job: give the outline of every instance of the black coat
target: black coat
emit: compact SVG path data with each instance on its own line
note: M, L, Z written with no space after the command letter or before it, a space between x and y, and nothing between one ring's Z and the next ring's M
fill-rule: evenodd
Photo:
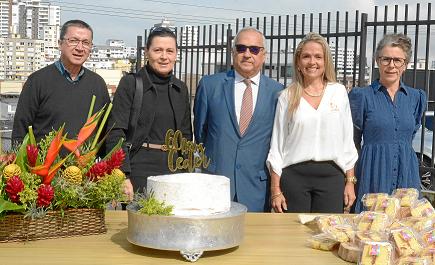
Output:
M106 150L109 152L117 143L121 137L125 139L127 134L135 89L135 80L133 75L126 75L120 81L113 99L113 108L110 115L107 128L112 128L108 136L106 143ZM131 172L130 161L130 155L138 151L143 143L147 140L155 115L157 92L145 74L146 68L142 68L138 73L143 78L143 96L142 105L135 133L132 142L132 148L128 150L124 141L123 148L126 153L126 158L123 164L122 169L128 176ZM175 122L176 126L175 130L180 130L185 138L192 140L191 110L189 96L187 87L184 82L174 77L171 84L169 94L170 102L175 115Z

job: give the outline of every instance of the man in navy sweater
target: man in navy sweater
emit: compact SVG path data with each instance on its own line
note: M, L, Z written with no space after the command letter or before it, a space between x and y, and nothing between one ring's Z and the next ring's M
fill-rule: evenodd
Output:
M80 20L70 20L63 25L60 32L59 47L61 54L60 60L35 72L29 76L23 87L18 103L14 119L12 138L14 144L20 143L28 131L28 127L32 125L36 139L40 140L51 131L65 124L65 130L68 134L68 138L75 138L86 121L93 94L96 96L94 111L101 109L104 105L109 103L110 99L105 82L99 75L82 66L89 56L92 46L93 32L91 27L86 23Z

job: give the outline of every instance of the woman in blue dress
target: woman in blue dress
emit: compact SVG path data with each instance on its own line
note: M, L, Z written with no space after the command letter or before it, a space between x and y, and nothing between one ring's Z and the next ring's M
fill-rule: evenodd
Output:
M362 146L356 168L356 175L358 179L357 200L354 211L358 213L364 210L361 200L362 196L367 193L390 193L397 188L413 188L420 189L420 180L417 157L412 147L412 141L416 132L420 126L421 119L426 107L426 96L424 91L406 86L400 79L406 68L412 53L412 47L411 40L403 34L388 34L378 43L375 55L376 61L379 68L380 79L376 80L369 86L361 88L353 88L349 95L350 102L355 131L355 143L357 147Z

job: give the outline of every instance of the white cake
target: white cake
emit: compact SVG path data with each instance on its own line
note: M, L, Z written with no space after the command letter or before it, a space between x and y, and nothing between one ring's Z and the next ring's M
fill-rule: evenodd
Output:
M179 174L152 176L148 177L147 184L147 194L153 192L156 199L160 201L164 201L166 205L170 205L174 206L172 214L181 216L204 215L208 215L225 212L229 211L231 206L230 193L230 179L224 176L196 173L181 173Z

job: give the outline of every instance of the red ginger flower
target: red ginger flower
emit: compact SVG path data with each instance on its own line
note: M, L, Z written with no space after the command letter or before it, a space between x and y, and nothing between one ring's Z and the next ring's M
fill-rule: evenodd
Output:
M38 150L37 146L32 144L28 144L26 147L28 163L30 167L34 167L36 164L36 163L38 156Z
M22 180L17 176L12 176L14 177L9 178L6 184L6 188L5 189L11 201L15 203L19 203L19 200L20 198L18 193L24 190L24 184Z
M125 158L125 153L121 148L114 152L113 152L110 158L107 162L108 166L107 174L110 174L113 169L120 168Z
M88 178L92 181L96 181L102 178L106 173L108 169L108 165L106 161L100 161L92 166L89 170L87 174Z
M38 189L37 192L38 193L37 204L38 207L45 207L49 206L54 196L54 190L52 186L48 184L41 184Z

